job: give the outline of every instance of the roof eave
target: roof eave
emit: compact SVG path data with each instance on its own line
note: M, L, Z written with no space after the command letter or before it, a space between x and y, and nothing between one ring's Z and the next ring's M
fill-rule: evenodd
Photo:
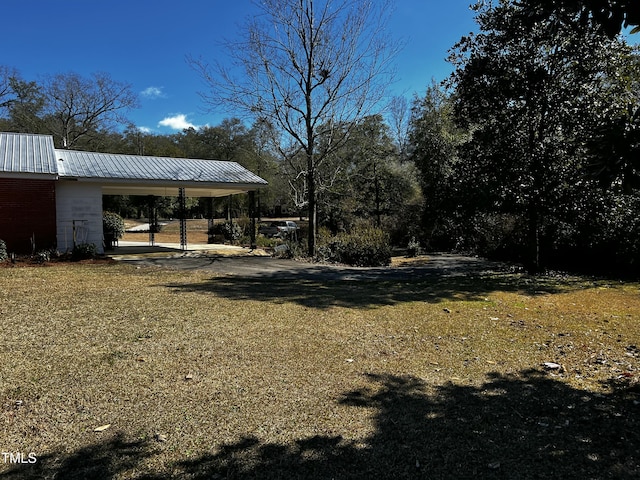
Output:
M56 174L48 173L26 172L16 172L0 171L0 178L20 179L37 180L50 180L54 181L59 179L59 176Z
M59 176L61 180L67 180L83 182L98 183L106 186L111 185L130 185L159 186L165 186L171 188L196 188L201 187L205 188L209 187L220 188L228 187L234 189L238 189L253 190L268 187L268 182L219 182L195 181L172 180L152 179L134 179L112 178L86 177Z
M178 196L179 188L184 188L187 197L220 197L235 194L241 194L267 187L267 183L228 183L195 181L187 182L183 181L119 179L103 179L91 177L71 177L65 176L60 179L66 181L100 185L104 195L163 196Z

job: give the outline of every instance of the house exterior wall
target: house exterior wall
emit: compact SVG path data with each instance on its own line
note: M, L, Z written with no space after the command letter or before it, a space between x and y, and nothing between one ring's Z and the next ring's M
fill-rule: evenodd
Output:
M56 205L55 180L47 180L19 178L0 178L0 238L6 242L8 251L13 253L30 254L34 248L36 251L56 247ZM35 240L35 246L31 244Z
M102 222L102 190L100 185L96 184L59 180L56 186L57 243L59 251L64 252L72 251L74 246L74 235L76 244L95 244L99 253L104 253Z

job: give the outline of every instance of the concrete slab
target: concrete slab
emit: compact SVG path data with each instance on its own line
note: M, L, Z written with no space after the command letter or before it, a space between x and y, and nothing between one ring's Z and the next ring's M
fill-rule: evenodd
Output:
M194 258L213 255L218 256L270 256L267 252L262 249L250 249L246 247L218 244L188 244L186 250L182 250L180 243L160 243L156 242L153 246L146 242L120 241L117 247L105 253L116 260L131 260L147 258L174 258L179 257L183 258L190 257Z
M141 232L149 232L150 228L150 224L149 223L145 223L143 224L137 225L133 227L127 229L124 231L128 233L130 232L134 233ZM168 224L165 222L161 222L157 224L160 226L164 226Z

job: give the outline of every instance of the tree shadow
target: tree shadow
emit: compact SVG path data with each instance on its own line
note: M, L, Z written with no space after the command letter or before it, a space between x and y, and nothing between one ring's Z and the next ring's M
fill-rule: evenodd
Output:
M195 460L181 462L177 467L189 478L215 478L396 479L401 478L458 479L462 478L521 479L561 478L565 479L640 478L640 464L637 395L618 391L605 396L578 390L537 370L515 375L490 374L486 382L479 386L449 384L432 387L416 377L370 374L371 388L347 392L339 401L354 408L375 408L375 433L363 441L365 448L337 437L316 437L299 440L292 446L263 443L250 437Z
M413 466L429 478L567 478L636 478L640 471L638 451L640 440L637 430L637 409L634 396L618 393L601 395L575 389L543 372L533 370L514 375L490 374L481 386L451 384L435 387L435 393L424 395L425 384L416 378L370 375L382 388L366 392L350 392L342 401L355 405L363 403L378 408L376 436L371 441L373 458L389 458L383 465L396 471L398 476L410 477ZM387 445L395 445L391 452Z
M118 477L146 479L177 478L200 479L440 479L478 478L489 479L631 479L640 477L640 435L638 420L638 393L628 388L618 388L605 394L575 389L561 379L541 371L531 370L509 375L490 373L482 384L455 384L433 385L415 377L373 373L365 374L368 381L365 388L346 392L335 401L351 408L373 412L374 431L367 438L346 441L341 435L303 438L287 444L271 443L249 436L192 459L178 461L156 472L142 472L136 476L124 475L141 460L153 452L149 445L136 442L128 443L118 438L88 447L68 455L50 455L39 464L32 477L19 476L14 472L0 474L0 478L109 478Z
M529 295L557 293L586 288L588 283L585 279L574 277L531 276L514 272L508 267L494 264L489 267L484 263L473 264L461 264L454 268L445 268L440 265L393 268L372 268L364 269L315 266L285 272L267 272L261 275L232 275L215 277L200 283L176 283L167 285L177 292L184 291L215 295L225 298L239 300L255 300L280 303L293 302L313 309L326 309L331 307L368 308L417 301L435 303L450 300L470 301L483 299L493 291L522 292Z
M35 457L35 463L16 464L6 472L0 474L0 478L4 480L45 479L68 479L72 480L89 479L111 479L136 468L143 459L154 455L154 448L149 442L140 440L134 441L128 441L123 434L117 434L102 441L89 445L70 453L66 452L56 452L49 454Z

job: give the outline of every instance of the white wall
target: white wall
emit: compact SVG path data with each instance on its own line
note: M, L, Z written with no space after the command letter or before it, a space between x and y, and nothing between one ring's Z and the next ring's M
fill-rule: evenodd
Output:
M100 184L83 183L72 181L59 180L56 184L57 243L59 252L72 251L74 244L74 222L75 228L76 244L89 243L95 244L99 253L104 253L102 222L102 190Z

